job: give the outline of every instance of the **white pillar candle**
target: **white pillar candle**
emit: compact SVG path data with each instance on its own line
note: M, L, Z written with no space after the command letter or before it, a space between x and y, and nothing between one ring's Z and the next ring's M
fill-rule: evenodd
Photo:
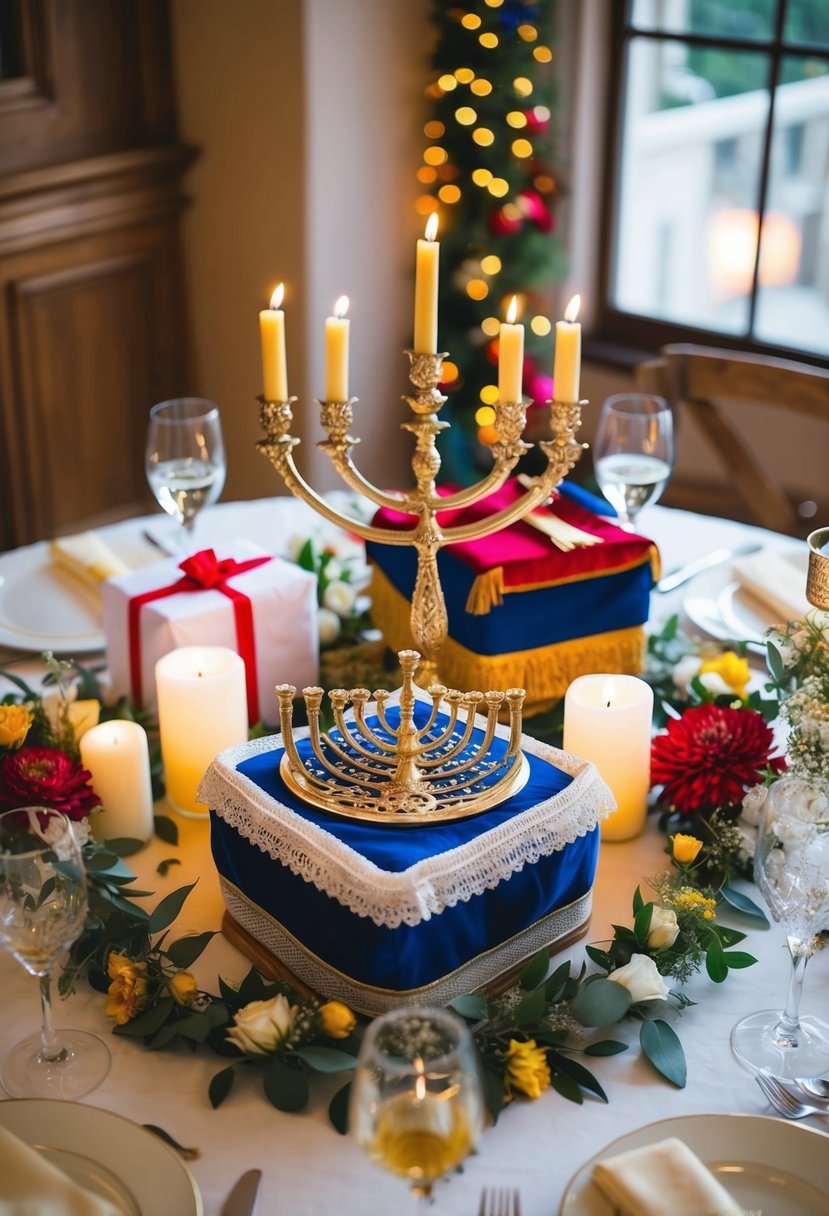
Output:
M123 720L111 720L98 725L85 732L79 742L81 764L91 773L91 783L103 806L103 812L91 815L90 824L95 838L99 840L129 838L148 841L153 832L153 806L147 734L139 723Z
M267 402L287 401L288 397L285 340L284 313L280 308L284 292L284 285L280 283L275 289L272 295L269 308L261 310L259 314L263 375L263 396Z
M248 725L244 661L235 651L222 647L194 646L173 650L158 660L155 670L160 737L167 797L174 809L189 815L205 815L209 809L196 801L196 791L203 775L216 755L225 748L247 741Z
M594 763L615 797L618 809L600 825L602 838L610 841L628 839L638 834L645 826L650 778L650 756L653 691L646 682L630 675L591 674L579 677L571 683L565 696L563 750Z
M345 315L349 305L348 297L344 295L337 300L334 309L334 315L327 318L325 324L325 400L331 402L346 402L349 398L348 372L349 368L349 334L350 322Z
M436 239L437 229L437 213L433 212L426 224L425 239L418 239L417 243L413 348L416 353L437 353L437 342L438 289L439 275L439 243Z
M554 401L567 403L579 401L581 352L581 325L576 320L580 304L580 296L576 295L570 301L565 311L564 320L556 322L555 356L553 377L554 381Z
M498 379L499 399L501 403L521 402L522 398L524 341L524 325L515 323L517 312L517 298L513 296L507 312L507 320L500 324L498 350Z

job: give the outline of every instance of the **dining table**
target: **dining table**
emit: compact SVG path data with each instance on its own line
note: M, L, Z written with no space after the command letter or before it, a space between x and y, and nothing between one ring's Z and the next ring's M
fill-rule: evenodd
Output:
M713 983L703 970L683 987L692 1004L670 1017L687 1057L687 1083L680 1089L661 1077L638 1050L639 1024L630 1020L613 1027L612 1036L630 1044L630 1051L588 1062L607 1093L607 1102L587 1095L579 1106L549 1088L535 1100L516 1097L484 1132L464 1166L435 1185L433 1216L475 1216L483 1187L519 1189L521 1216L579 1215L594 1210L565 1199L571 1179L596 1154L633 1131L667 1120L724 1116L723 1155L739 1155L739 1145L774 1140L782 1126L752 1076L739 1065L728 1044L732 1026L748 1012L783 1005L790 966L784 931L772 921L766 928L730 909L721 909L720 921L748 933L742 948L756 956L756 965L731 972L723 984ZM180 1143L200 1150L190 1165L206 1216L219 1216L234 1181L247 1169L261 1169L259 1216L364 1216L409 1210L405 1183L372 1164L350 1136L338 1134L328 1119L328 1106L343 1077L315 1074L306 1110L285 1114L266 1102L257 1069L241 1070L231 1095L215 1110L207 1096L211 1077L226 1063L210 1051L177 1044L154 1052L129 1037L112 1034L103 996L81 981L72 996L56 1003L56 1024L83 1028L105 1037L112 1056L110 1074L82 1104L114 1112L138 1123L160 1125ZM142 887L154 891L146 907L184 884L197 883L172 927L172 937L221 929L223 907L218 878L211 859L209 819L176 816L178 843L173 846L156 836L128 861ZM649 880L667 867L666 839L653 812L641 836L622 842L602 842L593 891L592 914L586 936L562 950L553 962L569 961L575 971L586 961L585 944L608 940L614 925L631 923L635 887L647 894ZM656 506L642 512L637 530L655 540L664 572L717 550L753 544L805 561L805 543L733 521ZM652 593L649 628L655 629L675 612L689 634L729 636L746 623L725 562L672 591ZM249 536L276 553L285 553L293 537L315 527L315 517L292 500L281 498L218 505L205 511L197 525L197 541L207 545L238 535ZM0 1055L39 1024L38 984L5 952L0 955ZM249 960L219 932L192 968L201 988L217 992L218 977L237 984L251 966ZM152 557L148 533L164 541L166 521L156 515L122 522L99 531L114 546ZM0 554L0 666L37 676L39 660L4 631L4 596L10 589L3 558ZM803 1010L829 1007L829 949L816 952L806 972ZM825 1164L825 1192L829 1196L829 1139L812 1136ZM797 1125L829 1132L829 1117L816 1115ZM755 682L763 682L763 657L754 653ZM103 651L77 655L86 662L105 662ZM761 904L760 894L746 881L741 888ZM172 857L179 863L164 871L160 864ZM179 1216L173 1209L143 1216ZM174 814L161 802L156 814Z

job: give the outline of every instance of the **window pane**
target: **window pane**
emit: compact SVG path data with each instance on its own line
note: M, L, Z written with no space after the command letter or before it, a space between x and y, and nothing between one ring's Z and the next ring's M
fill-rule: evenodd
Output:
M707 73L700 70L699 51L678 43L635 37L630 44L626 76L621 154L622 178L614 245L611 299L617 309L726 333L747 333L750 294L757 239L756 212L764 134L768 116L768 56L742 51L728 54L728 79L725 83L716 61L706 60Z
M815 45L829 46L829 3L825 0L789 0L784 29L784 38Z
M775 105L768 198L761 240L755 332L761 340L823 354L829 353L829 64L825 61L792 57L784 60Z
M722 0L634 0L631 9L631 22L637 29L751 40L771 38L773 32L778 0L733 0L729 3ZM827 0L803 0L807 5L811 2L817 8Z

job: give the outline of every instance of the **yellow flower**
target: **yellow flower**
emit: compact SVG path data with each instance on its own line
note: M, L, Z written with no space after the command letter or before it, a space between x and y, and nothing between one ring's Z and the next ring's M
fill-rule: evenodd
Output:
M703 846L702 840L691 835L680 833L669 838L671 842L673 859L681 864L688 864L694 861Z
M319 1010L322 1032L329 1037L336 1039L346 1038L354 1029L356 1025L356 1017L349 1007L338 1001L329 1001L321 1006Z
M511 1039L507 1053L507 1067L504 1079L505 1096L508 1101L514 1096L513 1090L518 1091L533 1099L538 1098L543 1090L549 1087L551 1082L550 1070L545 1049L538 1046L533 1039L523 1042Z
M715 918L716 901L712 898L704 896L701 892L692 887L687 886L673 894L667 894L662 898L665 904L671 906L679 912L686 912L701 915L703 919L710 920Z
M0 705L0 747L17 748L23 743L33 720L33 716L27 708L21 705Z
M108 959L107 971L112 982L108 988L108 997L105 1009L106 1015L113 1018L117 1025L122 1025L134 1018L147 1002L149 994L149 986L143 970L143 965L134 962L125 955L111 952Z
M169 990L175 1002L180 1005L190 1006L198 993L198 985L192 974L187 971L181 970L173 975L168 984Z
M726 685L730 688L741 698L745 698L745 690L750 678L749 664L747 659L738 655L731 649L713 659L707 660L702 663L699 670L700 674L713 673L720 676Z

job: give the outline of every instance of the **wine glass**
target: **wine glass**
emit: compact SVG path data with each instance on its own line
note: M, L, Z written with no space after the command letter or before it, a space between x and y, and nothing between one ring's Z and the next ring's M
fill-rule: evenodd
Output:
M371 1159L409 1181L418 1211L421 1198L430 1195L433 1182L462 1161L472 1149L483 1124L483 1097L477 1057L472 1037L462 1020L445 1009L412 1007L393 1011L375 1019L364 1037L352 1087L350 1110L350 1129Z
M106 1077L110 1066L110 1051L97 1036L80 1030L54 1029L51 1002L51 975L61 954L82 934L87 913L86 879L81 853L68 818L52 809L29 807L0 814L0 942L31 975L39 977L42 1012L42 1030L18 1042L3 1059L0 1074L3 1087L13 1097L78 1098L90 1092Z
M816 935L829 927L829 810L826 799L805 782L789 776L774 783L769 792L759 827L754 862L754 876L775 920L784 927L791 958L791 972L785 1010L764 1010L749 1015L736 1024L731 1033L731 1046L739 1062L750 1071L768 1070L780 1077L819 1076L829 1069L829 1023L814 1015L800 1015L799 1009L806 965L816 947Z
M153 493L163 510L177 519L184 529L179 546L183 549L190 546L196 517L203 507L214 503L220 496L225 481L226 464L221 424L218 407L212 402L203 398L187 397L157 403L151 408L146 447L146 475Z
M603 406L594 442L594 471L601 491L616 510L623 527L631 531L635 517L644 506L658 501L671 473L674 458L673 419L669 405L663 398L645 394L618 394L607 398Z

